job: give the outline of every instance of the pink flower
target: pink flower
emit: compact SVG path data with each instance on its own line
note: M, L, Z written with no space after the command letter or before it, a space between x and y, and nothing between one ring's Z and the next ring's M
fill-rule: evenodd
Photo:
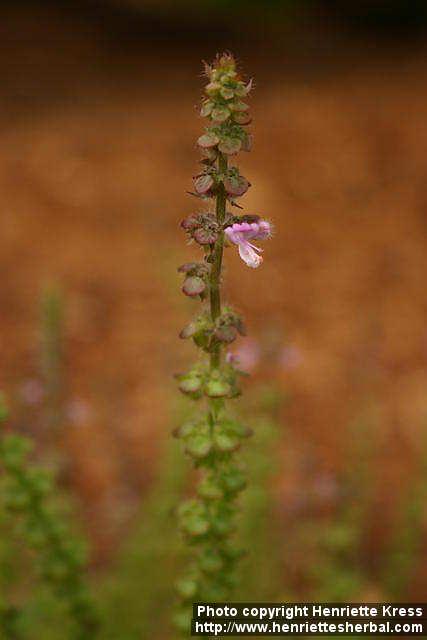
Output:
M262 240L271 237L272 229L270 223L265 220L258 219L257 221L251 222L242 222L233 224L225 229L225 233L228 239L233 243L238 245L240 258L250 267L256 268L261 264L263 259L259 254L262 250L250 242L250 240Z
M24 402L30 405L35 405L40 404L43 400L45 396L45 391L42 382L37 379L28 379L21 385L20 392L22 398Z
M92 409L90 404L85 400L81 398L75 398L71 400L66 409L66 414L71 423L75 426L83 426L91 419L92 415Z
M252 371L256 368L261 356L259 343L251 338L246 338L246 339L241 346L232 352L227 352L226 357L226 362L247 373Z
M289 345L284 347L283 347L279 355L279 363L283 369L288 370L294 369L300 365L303 360L302 354L300 350L297 346L293 345Z

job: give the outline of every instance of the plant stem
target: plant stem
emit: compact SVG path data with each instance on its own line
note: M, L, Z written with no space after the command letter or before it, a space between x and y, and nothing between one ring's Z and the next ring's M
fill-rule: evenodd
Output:
M218 318L221 312L220 284L224 239L224 234L222 228L214 246L212 254L213 258L210 276L210 310L211 316L213 323ZM226 194L224 186L221 182L216 200L216 216L218 224L222 227L226 213ZM218 368L220 361L220 344L217 344L211 354L210 364L211 370ZM224 174L227 170L227 159L224 155L220 153L218 159L218 168L220 174Z

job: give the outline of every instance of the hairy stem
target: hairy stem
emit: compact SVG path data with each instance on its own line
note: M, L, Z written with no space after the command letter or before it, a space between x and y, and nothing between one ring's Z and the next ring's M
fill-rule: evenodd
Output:
M223 251L224 239L224 233L221 231L213 249L212 256L213 257L210 278L210 309L211 317L213 322L217 319L221 312L220 283ZM216 200L216 216L219 226L223 225L226 213L226 193L223 185L221 183ZM220 344L217 344L211 354L210 364L212 369L218 368L220 361ZM227 158L220 152L218 160L218 167L220 174L224 174L227 170Z

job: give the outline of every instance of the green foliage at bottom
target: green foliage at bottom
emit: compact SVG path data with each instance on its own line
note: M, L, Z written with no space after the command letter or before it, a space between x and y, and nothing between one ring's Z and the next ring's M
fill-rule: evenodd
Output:
M168 437L155 480L113 566L98 572L91 583L87 581L82 545L69 526L58 491L50 475L28 458L29 441L15 436L2 436L0 451L0 637L5 640L142 640L174 640L177 636L172 623L176 583L186 562L185 546L176 534L176 507L179 498L194 482L178 442ZM424 531L424 507L427 494L427 456L421 451L417 473L402 493L394 522L376 566L372 567L365 552L366 526L373 506L376 451L374 421L365 419L353 427L361 437L359 449L349 450L339 482L341 497L335 506L325 514L310 510L296 516L282 515L287 506L275 489L284 465L294 465L290 432L283 429L283 397L270 386L251 391L250 399L236 411L253 431L253 445L243 453L241 461L246 470L248 487L239 499L240 514L237 520L236 544L246 552L236 574L240 587L229 596L233 601L355 601L370 592L390 600L406 599L418 565ZM191 581L180 585L191 596Z
M34 639L39 638L38 620L43 619L43 638L50 638L50 629L61 628L62 637L77 640L88 640L94 638L97 630L97 617L85 579L86 553L82 541L73 534L63 510L58 503L57 491L52 474L44 468L31 462L29 456L32 446L29 440L21 436L5 434L0 441L0 526L1 532L0 559L1 564L0 629L5 640ZM2 417L6 418L6 412L1 410Z

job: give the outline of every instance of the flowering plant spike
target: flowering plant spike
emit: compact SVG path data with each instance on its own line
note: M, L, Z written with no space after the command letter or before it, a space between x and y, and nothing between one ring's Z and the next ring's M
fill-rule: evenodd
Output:
M200 300L204 305L200 314L181 331L180 338L191 338L205 356L187 372L177 376L180 391L196 401L205 398L206 410L176 430L175 435L182 440L186 451L201 474L196 497L183 503L179 510L180 527L191 547L191 563L186 573L176 584L182 601L175 620L184 632L188 632L191 618L191 602L224 600L233 586L235 565L241 553L232 543L236 510L236 497L245 486L245 474L235 455L243 439L250 435L250 430L232 418L226 410L226 401L240 395L238 381L241 374L232 358L223 357L224 348L245 332L243 321L233 308L222 304L220 293L223 253L226 246L237 246L241 258L249 267L256 268L262 263L261 249L254 243L271 237L271 224L257 215L235 215L226 205L242 208L236 202L250 188L250 183L232 162L238 151L251 151L252 137L247 128L251 121L248 105L245 101L252 88L252 81L245 82L237 72L235 59L229 54L217 55L213 63L204 67L207 80L200 115L208 120L205 131L197 141L202 157L202 169L194 178L194 195L208 206L184 219L180 226L203 251L203 260L181 265L178 270L184 277L182 290L185 295Z

